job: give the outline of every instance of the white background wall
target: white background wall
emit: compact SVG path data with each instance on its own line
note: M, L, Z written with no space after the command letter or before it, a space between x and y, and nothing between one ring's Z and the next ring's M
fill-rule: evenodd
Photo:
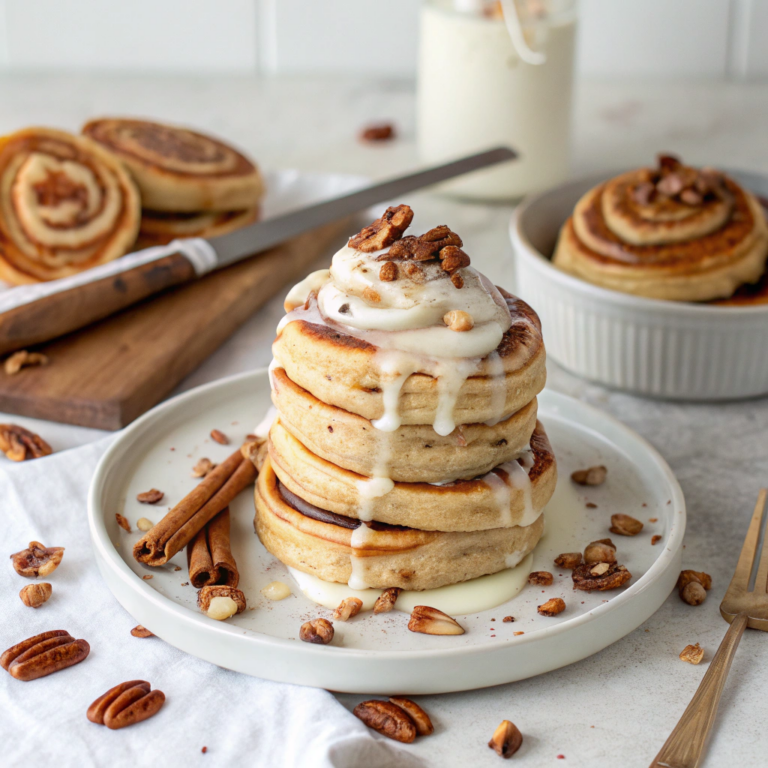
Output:
M122 0L0 0L0 71L80 70L138 72L261 72L289 74L319 72L361 73L398 77L414 75L418 34L419 0ZM582 74L601 77L707 77L756 78L768 76L768 0L581 0L579 67Z

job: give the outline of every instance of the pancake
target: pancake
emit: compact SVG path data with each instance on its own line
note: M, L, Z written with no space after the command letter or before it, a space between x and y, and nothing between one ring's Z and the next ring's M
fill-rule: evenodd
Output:
M228 211L251 209L258 205L264 193L264 184L258 168L246 157L231 146L213 137L184 128L137 119L105 118L88 122L81 131L117 156L128 168L140 189L143 206L151 210L177 212Z
M624 174L589 191L578 202L572 215L563 226L553 260L555 266L591 283L617 291L653 298L683 301L705 301L731 296L740 285L757 281L763 272L768 254L768 229L762 209L755 197L732 180L713 171L698 171L670 158L662 158L662 170L642 169Z
M382 456L388 456L387 475L395 481L431 483L473 477L487 472L499 464L513 459L527 448L536 423L537 403L535 399L507 419L492 426L484 424L459 425L449 436L439 436L430 425L403 425L393 432L382 432L374 428L370 421L360 416L322 402L290 380L282 367L272 370L272 399L279 412L281 425L313 453L343 469L369 477L379 468Z
M273 345L274 358L290 379L321 401L373 421L382 418L385 412L383 389L389 384L382 376L377 357L381 350L363 339L348 334L340 327L318 321L319 313L310 306L306 320L297 309L288 319ZM474 370L464 381L458 393L452 393L456 401L452 416L455 424L476 424L516 412L532 401L543 388L546 380L545 355L539 318L526 303L499 288L514 320L493 354L478 360L469 360ZM413 373L407 377L399 392L398 411L402 425L429 425L435 422L441 395L437 377L422 373Z
M28 128L0 138L0 279L15 285L65 278L116 259L129 251L135 240L139 225L140 207L139 194L133 181L119 160L90 139L47 128Z
M426 590L457 583L513 567L532 551L543 532L543 516L530 525L469 532L434 532L375 524L377 530L348 518L336 519L327 511L298 502L300 506L314 514L312 518L293 507L280 490L278 479L268 458L257 479L255 529L266 549L285 564L328 581L347 584L352 578L356 588L363 585L379 589L394 587L413 590ZM365 532L361 537L356 529L364 526Z
M472 531L506 527L530 525L541 513L554 492L557 479L555 460L543 426L539 424L531 439L530 467L527 471L517 462L504 463L485 476L438 485L423 482L411 483L396 482L393 489L382 496L371 498L364 497L366 478L341 468L315 455L282 426L282 416L272 426L269 438L269 452L272 468L282 484L289 490L315 506L357 520L364 509L366 519L393 525L402 525L429 531Z
M254 222L259 218L259 206L251 209L240 211L214 212L176 213L143 209L142 213L139 234L136 245L137 249L158 245L164 245L178 238L200 237L207 238L229 233Z

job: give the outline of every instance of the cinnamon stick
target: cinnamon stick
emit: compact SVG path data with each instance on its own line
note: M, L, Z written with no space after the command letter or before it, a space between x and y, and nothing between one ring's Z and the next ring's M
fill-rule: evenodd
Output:
M236 588L240 579L236 563L231 551L230 536L230 514L228 506L195 535L187 548L187 552L190 582L199 590L204 586L223 585Z
M257 472L252 462L244 460L239 449L221 463L200 482L197 487L180 502L157 524L136 543L133 550L134 559L149 566L163 566L177 553L184 548L201 529L230 503L241 491L255 480Z

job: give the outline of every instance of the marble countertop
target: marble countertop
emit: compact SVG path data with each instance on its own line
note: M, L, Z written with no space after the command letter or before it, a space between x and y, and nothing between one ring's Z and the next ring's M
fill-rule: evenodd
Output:
M686 404L643 399L611 391L576 378L550 362L549 386L606 410L640 433L663 453L681 483L689 507L684 566L710 572L715 584L706 602L696 609L683 604L674 593L652 618L627 637L585 661L530 680L483 690L420 699L436 722L436 735L406 748L428 765L498 765L498 758L484 745L501 719L514 720L525 736L525 746L514 759L520 766L647 766L685 709L726 629L717 609L732 574L759 486L768 484L768 398L721 404ZM87 119L102 114L130 114L186 123L216 132L243 146L266 167L388 176L416 164L413 83L341 77L259 79L242 77L161 77L31 76L0 77L0 134L33 123L75 130ZM768 171L768 86L695 81L676 83L581 83L577 89L573 174L647 163L660 150L676 152L693 163ZM768 747L764 724L768 718L768 637L748 629L727 682L706 765L762 766ZM411 204L451 224L472 246L473 263L503 285L511 284L511 254L506 232L511 206L461 203L422 193ZM253 316L218 352L182 383L180 390L270 362L269 345L282 310L279 296ZM44 433L60 450L95 439L101 432L15 419ZM363 146L355 138L361 125L380 119L395 121L401 138L383 146ZM677 656L684 646L698 641L706 649L705 661L697 667L682 663ZM352 708L361 698L341 695L342 702Z

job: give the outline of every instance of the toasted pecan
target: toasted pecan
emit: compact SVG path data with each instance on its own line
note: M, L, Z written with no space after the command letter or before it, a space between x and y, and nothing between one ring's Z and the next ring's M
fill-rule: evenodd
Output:
M399 205L394 207L389 207L382 216L350 239L349 243L350 247L363 252L374 252L391 245L402 237L405 231L411 223L413 218L413 212L408 205Z
M576 567L573 571L572 576L574 588L584 591L603 591L615 589L622 586L632 578L631 574L625 566L614 563L608 564L608 568L604 572L597 574L592 572L596 564L585 563Z
M36 578L40 576L48 576L58 567L62 560L65 547L51 547L47 548L39 542L31 541L27 549L11 555L13 566L19 575L29 578Z

